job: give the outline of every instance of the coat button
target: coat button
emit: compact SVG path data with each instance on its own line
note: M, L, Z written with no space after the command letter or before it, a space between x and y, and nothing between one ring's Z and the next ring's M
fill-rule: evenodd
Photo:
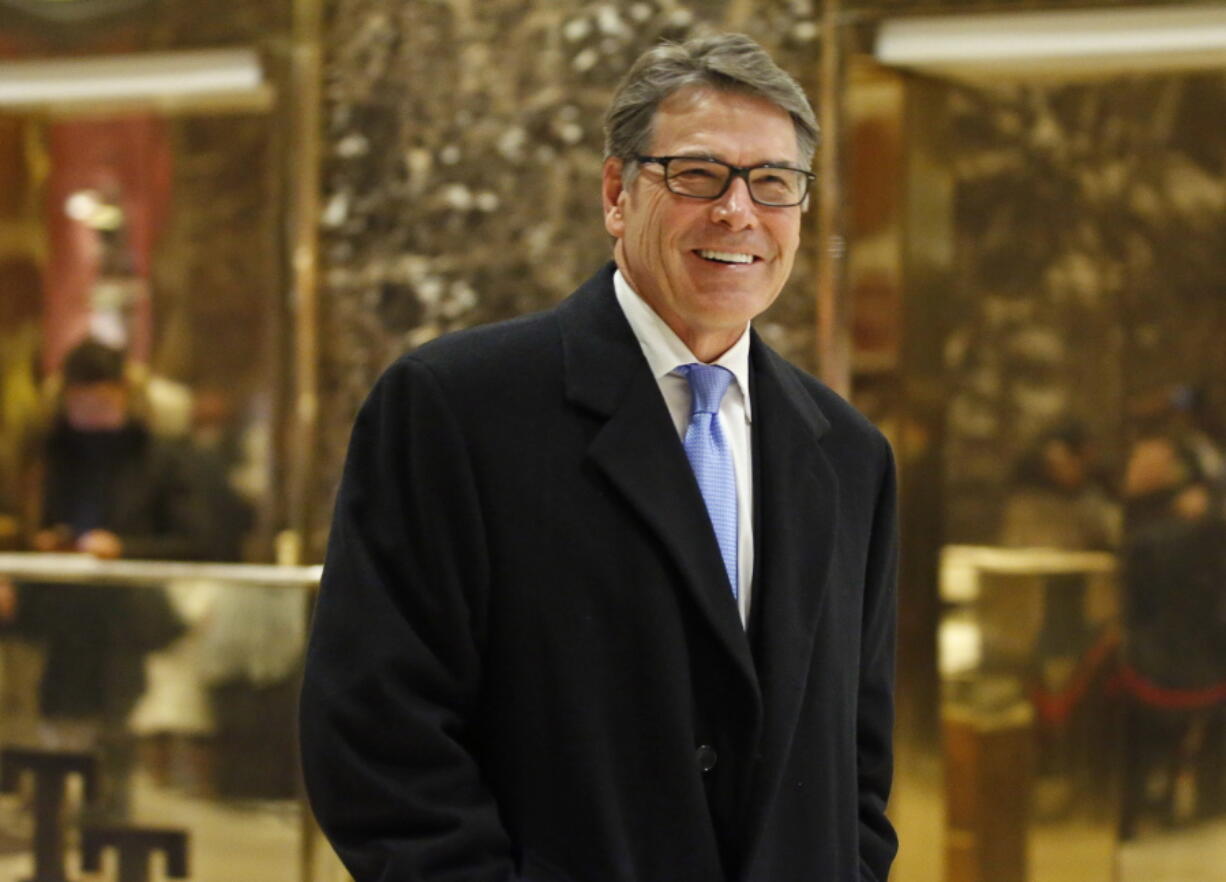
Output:
M710 772L716 765L718 760L718 753L712 746L703 744L696 749L696 759L700 770L704 773Z

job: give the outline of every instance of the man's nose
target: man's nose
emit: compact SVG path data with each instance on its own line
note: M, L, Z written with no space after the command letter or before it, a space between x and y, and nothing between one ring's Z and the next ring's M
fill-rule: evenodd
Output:
M749 192L747 181L739 177L734 177L725 193L714 201L711 212L714 222L722 224L733 230L739 230L753 226L756 219L756 206Z

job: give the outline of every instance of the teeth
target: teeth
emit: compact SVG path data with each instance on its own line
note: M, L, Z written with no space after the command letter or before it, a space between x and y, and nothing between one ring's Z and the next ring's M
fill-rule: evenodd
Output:
M727 263L736 263L745 264L752 263L754 259L753 255L749 254L727 252L708 250L699 250L698 252L701 257L710 260L714 260Z

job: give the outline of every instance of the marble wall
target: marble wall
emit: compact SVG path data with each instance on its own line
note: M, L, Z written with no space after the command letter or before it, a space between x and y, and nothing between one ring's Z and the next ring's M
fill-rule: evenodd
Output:
M350 419L379 371L399 353L451 330L545 308L565 296L610 256L600 212L601 118L616 82L639 53L663 37L678 39L714 30L742 30L758 38L815 96L820 3L808 0L595 3L505 0L404 3L399 0L332 0L326 16L325 145L321 227L322 307L321 436L319 496L329 496L343 457ZM771 342L800 363L814 367L814 270L810 246L798 259L793 280L759 326ZM815 236L811 211L805 235ZM313 540L327 527L322 517Z
M1031 85L989 90L951 89L948 107L956 197L956 263L950 313L957 317L944 344L949 394L946 460L950 502L949 541L990 541L1013 463L1037 431L1068 417L1083 422L1102 453L1101 464L1110 482L1117 480L1127 448L1143 420L1178 385L1201 389L1210 432L1221 435L1226 408L1226 290L1226 172L1226 76L1149 76L1079 85Z
M273 119L263 115L188 116L170 121L168 127L174 155L172 178L173 205L159 233L153 268L153 283L156 294L156 369L162 374L190 384L228 390L238 408L255 394L267 399L276 393L270 386L276 355L269 352L269 319L275 315L284 287L281 230L283 220Z

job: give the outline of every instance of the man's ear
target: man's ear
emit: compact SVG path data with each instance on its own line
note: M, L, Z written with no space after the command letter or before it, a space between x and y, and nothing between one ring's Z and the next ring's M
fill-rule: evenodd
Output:
M627 196L622 176L624 165L623 160L609 156L604 162L602 169L602 203L606 230L612 236L619 239L624 235L625 225L623 214L623 206Z

